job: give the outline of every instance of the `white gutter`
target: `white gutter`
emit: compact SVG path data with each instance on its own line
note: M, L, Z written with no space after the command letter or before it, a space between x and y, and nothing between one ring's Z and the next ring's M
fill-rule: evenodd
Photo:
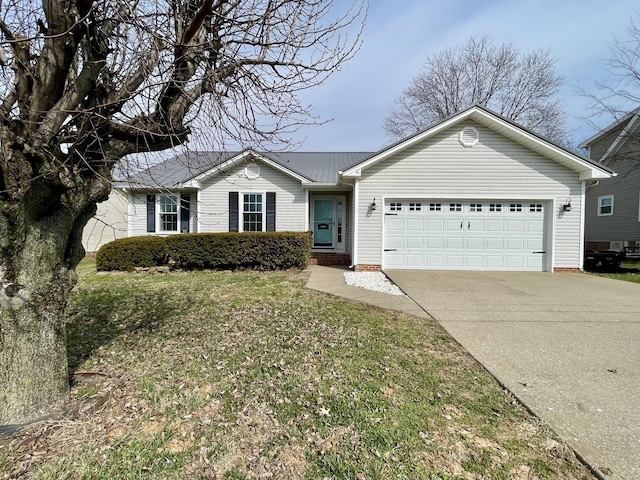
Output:
M353 268L357 265L358 247L358 216L359 194L359 178L355 178L353 200L353 240L352 257L351 268Z

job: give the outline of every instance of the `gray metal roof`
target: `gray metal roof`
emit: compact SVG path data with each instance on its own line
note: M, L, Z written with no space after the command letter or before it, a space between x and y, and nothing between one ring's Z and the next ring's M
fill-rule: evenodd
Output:
M189 152L172 157L160 163L153 165L146 169L131 175L121 183L131 186L176 187L230 160L244 152L243 150L232 152ZM322 183L337 184L339 179L338 172L371 156L373 152L283 152L279 153L265 152L256 152L261 155L289 170L316 183Z

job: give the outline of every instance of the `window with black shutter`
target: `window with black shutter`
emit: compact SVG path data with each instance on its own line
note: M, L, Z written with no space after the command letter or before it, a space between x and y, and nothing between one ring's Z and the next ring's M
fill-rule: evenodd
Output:
M156 231L155 225L156 199L155 195L149 194L147 197L147 232L151 232L151 233Z
M276 192L266 192L266 231L276 231Z
M190 231L189 225L190 215L190 194L182 194L180 198L180 229L182 233L186 233Z
M239 192L229 192L229 232L239 232Z

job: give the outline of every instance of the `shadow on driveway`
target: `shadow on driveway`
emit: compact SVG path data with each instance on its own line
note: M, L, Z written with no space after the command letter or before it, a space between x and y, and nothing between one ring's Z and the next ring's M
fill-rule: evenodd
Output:
M537 415L550 426L592 466L614 479L640 479L640 306L640 284L575 273L474 272L446 271L386 270L388 277L435 319L465 348Z

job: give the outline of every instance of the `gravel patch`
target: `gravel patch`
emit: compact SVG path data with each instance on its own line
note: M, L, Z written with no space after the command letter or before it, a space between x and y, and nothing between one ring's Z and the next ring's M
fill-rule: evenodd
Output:
M404 293L396 285L389 281L385 274L381 272L344 272L345 282L349 285L393 295L404 296Z

